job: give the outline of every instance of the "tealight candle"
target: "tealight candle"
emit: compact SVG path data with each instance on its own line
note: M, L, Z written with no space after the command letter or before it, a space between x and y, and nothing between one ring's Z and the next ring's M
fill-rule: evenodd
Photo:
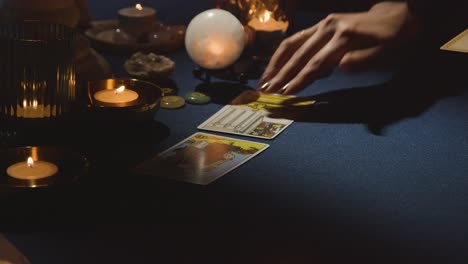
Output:
M263 10L261 13L253 14L247 25L255 31L255 40L254 44L258 52L260 52L256 55L260 57L264 56L269 58L271 55L283 39L289 25L289 23L287 19L282 20L281 18L276 19L273 13L267 10Z
M156 20L156 10L150 7L144 7L140 4L138 4L134 7L123 8L118 11L119 25L123 30L139 39L143 37L150 32L155 24Z
M54 175L58 172L58 167L54 164L49 162L43 161L34 161L32 157L30 157L24 162L19 162L12 165L8 167L6 171L9 176L17 179L24 180L36 180L45 178L50 177Z
M248 23L248 25L257 31L264 31L268 32L281 31L283 34L287 29L290 23L287 21L283 21L277 20L273 17L272 12L268 11L265 11L264 13L259 16L254 16Z
M135 7L131 7L123 8L118 11L119 15L127 17L133 17L131 18L140 17L155 17L156 11L155 9L148 7L144 7L140 4L136 4Z
M93 96L95 100L96 100L103 103L114 104L118 105L119 104L131 103L137 100L139 96L138 93L130 89L126 89L123 85L116 89L109 89L97 91Z

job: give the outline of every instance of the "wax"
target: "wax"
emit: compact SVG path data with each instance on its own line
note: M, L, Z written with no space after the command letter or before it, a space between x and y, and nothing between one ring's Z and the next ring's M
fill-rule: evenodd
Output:
M137 4L135 7L131 7L123 8L118 11L118 13L120 16L129 17L151 17L155 16L156 12L156 10L152 8L148 7L141 7L143 6Z
M111 90L110 89L106 90L103 90L99 91L94 94L94 99L101 102L106 103L114 104L129 103L134 101L138 99L139 96L138 93L130 89L126 89L124 88L126 87L122 86L120 88ZM123 87L124 89L121 88Z
M123 8L118 11L119 27L125 32L134 36L138 40L143 39L147 33L151 32L153 27L156 22L156 10L152 8L148 7L142 7L139 3L136 7L131 7Z
M16 163L8 167L6 172L9 176L17 179L26 180L36 180L53 176L58 172L58 167L54 164L50 162L42 161L33 161L32 158L29 158L28 161Z

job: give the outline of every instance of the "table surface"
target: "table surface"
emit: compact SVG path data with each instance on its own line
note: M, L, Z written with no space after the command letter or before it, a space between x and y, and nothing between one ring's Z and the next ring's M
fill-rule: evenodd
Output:
M466 263L468 256L468 100L467 85L459 80L461 70L447 62L468 60L466 56L436 52L434 56L419 62L410 61L396 66L399 71L385 69L354 73L335 71L329 76L312 84L299 94L330 102L305 114L274 140L252 139L271 145L266 151L208 186L199 186L137 176L123 171L121 177L102 174L94 187L87 186L60 197L55 193L45 201L62 200L61 206L31 208L31 219L23 219L25 223L49 219L53 227L47 225L5 230L5 235L34 263L155 263L160 260L164 263L195 263L199 261L215 260L221 263L297 263L354 261L380 263L411 262ZM213 103L200 106L189 104L178 110L160 109L155 115L155 131L145 127L134 128L151 131L143 134L149 138L150 153L162 151L197 131L196 127L221 108L222 104ZM157 8L159 18L163 21L187 24L194 15L210 7L208 2L197 5L186 2L176 10L174 1L143 3ZM176 70L172 77L182 95L195 89L201 82L192 76L193 63L182 49L166 55L176 62ZM96 19L113 18L117 8L132 5L131 1L120 0L112 2L112 9L98 1L89 1L91 15ZM122 65L126 56L102 53L110 63L116 76L126 76ZM257 80L250 80L246 86L255 87Z

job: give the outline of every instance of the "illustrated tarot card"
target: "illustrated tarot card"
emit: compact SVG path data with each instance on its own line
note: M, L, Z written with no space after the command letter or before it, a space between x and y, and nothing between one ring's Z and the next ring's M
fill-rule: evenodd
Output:
M197 127L200 129L205 130L221 132L266 139L273 139L293 123L293 120L272 118L268 117L271 108L283 107L282 103L287 100L295 97L275 94L264 94L256 92L245 92L235 99L232 104L227 105L221 109L207 120Z
M198 132L159 154L155 158L145 161L136 168L137 173L154 175L176 180L202 185L206 185L212 182L246 162L266 149L270 145L249 141L236 139Z

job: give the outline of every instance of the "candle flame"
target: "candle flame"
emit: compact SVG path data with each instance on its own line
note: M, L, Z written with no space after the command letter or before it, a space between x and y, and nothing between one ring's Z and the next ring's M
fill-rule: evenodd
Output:
M143 9L142 5L139 3L137 4L136 4L135 8L140 11L144 10Z
M114 92L116 95L120 94L125 90L125 86L123 85L118 88L114 90L116 91Z
M265 23L269 21L271 17L272 12L268 11L265 11L261 16L260 14L259 20L261 23Z
M27 165L30 169L31 168L34 166L34 161L32 157L28 157L27 161Z

